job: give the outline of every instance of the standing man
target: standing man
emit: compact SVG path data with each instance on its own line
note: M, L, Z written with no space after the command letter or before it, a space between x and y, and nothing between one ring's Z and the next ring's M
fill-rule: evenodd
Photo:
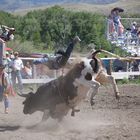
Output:
M4 71L5 67L5 65L1 64L0 65L0 101L4 100L2 101L4 101L5 111L6 115L8 113L9 105L9 93L10 95L9 87L9 83L8 74Z
M21 71L24 67L22 60L19 58L19 53L17 52L15 52L14 55L15 58L13 59L12 66L12 72L11 73L13 86L16 87L16 77L18 81L18 85L20 92L21 95L23 92L23 85L22 80Z
M71 41L73 42L70 42L66 50L64 52L63 50L59 50L56 52L56 56L54 57L50 57L46 56L43 58L36 60L33 61L33 64L37 65L38 64L45 64L49 69L56 70L62 68L67 62L73 50L75 45L79 42L81 41L79 37L77 36L75 36L73 40Z
M16 95L12 84L12 81L11 76L12 78L11 74L12 70L12 60L10 55L9 52L6 52L6 56L5 63L6 67L5 68L5 72L8 74L9 84L11 94L14 96Z

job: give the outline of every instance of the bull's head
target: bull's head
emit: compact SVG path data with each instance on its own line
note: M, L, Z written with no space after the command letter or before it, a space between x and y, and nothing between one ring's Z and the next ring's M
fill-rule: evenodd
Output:
M33 92L29 92L31 93L28 93L24 102L23 101L24 106L23 110L24 114L31 114L35 112L36 110L35 103L36 101L34 99L35 94ZM24 95L24 97L25 97L25 96Z

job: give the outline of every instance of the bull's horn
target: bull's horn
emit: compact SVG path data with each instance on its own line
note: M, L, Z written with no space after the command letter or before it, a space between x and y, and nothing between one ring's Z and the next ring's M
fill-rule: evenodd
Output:
M32 91L35 90L31 87L27 87Z
M25 98L29 96L28 94L22 94L18 92L17 93L18 95Z

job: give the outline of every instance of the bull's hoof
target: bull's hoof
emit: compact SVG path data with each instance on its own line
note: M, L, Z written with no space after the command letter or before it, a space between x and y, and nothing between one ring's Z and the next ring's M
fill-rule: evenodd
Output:
M120 97L117 93L116 95L116 99L119 100L120 98Z
M80 109L75 109L74 112L80 112Z
M75 116L75 112L80 112L80 109L73 109L71 113L71 116Z
M89 102L89 100L87 99L85 99L84 102Z
M74 118L75 114L75 111L72 111L71 113L71 117L72 115Z
M17 95L21 96L23 94L21 92L17 91L17 93L16 91Z
M64 117L60 117L56 120L58 120L58 122L62 122L63 118Z
M90 103L92 107L95 103L92 99L90 102Z

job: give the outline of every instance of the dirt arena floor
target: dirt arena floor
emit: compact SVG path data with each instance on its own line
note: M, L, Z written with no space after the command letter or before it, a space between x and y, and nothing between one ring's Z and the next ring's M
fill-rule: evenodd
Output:
M37 112L31 115L25 115L22 113L23 107L22 103L24 98L18 96L18 95L14 97L10 97L11 102L11 106L8 114L4 114L4 110L3 103L0 103L0 140L140 140L140 85L120 85L119 88L121 93L121 97L119 103L115 98L111 87L101 87L99 93L95 98L95 104L92 109L88 102L83 102L78 106L81 110L75 117L71 117L69 113L62 122L57 122L56 120L50 119L46 122L40 123L42 116L42 112Z

